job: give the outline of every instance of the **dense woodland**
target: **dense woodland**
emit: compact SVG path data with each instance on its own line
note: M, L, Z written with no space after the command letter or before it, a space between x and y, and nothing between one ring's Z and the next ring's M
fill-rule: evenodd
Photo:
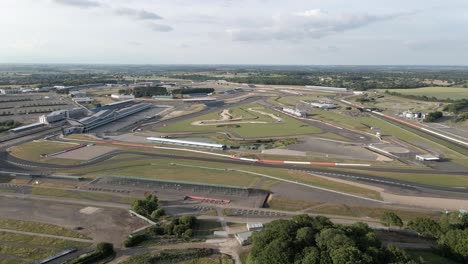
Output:
M265 229L254 233L251 238L252 250L248 258L248 264L292 263L305 264L378 263L395 263L408 264L425 263L420 259L415 259L402 249L392 246L383 247L374 230L362 222L347 226L333 224L328 218L320 216L316 217L311 217L307 215L299 215L290 220L276 220L267 225ZM437 221L430 218L418 218L408 223L406 228L414 230L420 235L427 238L437 240L438 247L433 252L449 258L460 263L468 263L468 215L461 215L457 212L444 215ZM381 220L384 225L402 228L404 224L396 214L390 213L383 215Z
M286 263L311 264L371 263L419 263L414 260L404 251L395 247L383 247L375 232L365 224L361 223L357 223L350 226L335 225L327 217L311 217L307 215L299 215L290 220L276 220L267 225L265 229L259 232L254 233L251 239L253 245L247 263L252 264L282 264Z

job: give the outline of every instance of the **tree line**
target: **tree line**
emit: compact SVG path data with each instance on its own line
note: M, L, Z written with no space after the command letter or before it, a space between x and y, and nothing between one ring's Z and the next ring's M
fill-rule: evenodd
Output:
M275 220L266 225L265 229L254 233L251 238L252 244L252 249L247 261L248 264L281 264L286 263L309 264L376 263L419 263L402 249L392 246L383 247L374 230L364 223L357 223L347 226L333 224L328 218L321 216L313 217L306 215L298 215L289 220Z

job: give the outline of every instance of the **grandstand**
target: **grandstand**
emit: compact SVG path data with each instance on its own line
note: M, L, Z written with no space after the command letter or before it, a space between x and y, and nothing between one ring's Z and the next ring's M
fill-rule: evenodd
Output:
M104 125L120 119L131 115L145 110L150 108L152 104L144 103L140 104L136 104L129 107L122 108L118 110L109 109L105 109L101 110L90 116L78 120L72 123L80 129L74 129L83 132L87 132L91 130Z

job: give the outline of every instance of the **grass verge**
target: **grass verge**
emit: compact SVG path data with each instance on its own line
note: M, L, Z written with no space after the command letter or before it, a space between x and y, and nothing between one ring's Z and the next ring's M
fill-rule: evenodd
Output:
M67 237L79 238L84 239L90 239L84 235L74 231L55 225L44 223L35 222L22 220L4 219L0 219L0 228L5 229L36 233L41 234L46 234Z

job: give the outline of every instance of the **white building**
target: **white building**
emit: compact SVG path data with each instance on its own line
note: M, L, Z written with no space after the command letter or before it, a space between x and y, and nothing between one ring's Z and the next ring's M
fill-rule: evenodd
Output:
M6 95L9 94L17 94L21 92L21 90L15 88L11 88L9 89L0 89L0 94Z
M440 157L433 155L416 155L416 160L421 161L439 161L440 159Z
M320 86L310 86L306 85L305 87L309 89L322 91L337 92L347 92L347 88L330 87Z
M82 108L72 108L74 109L66 110L60 110L52 112L46 115L43 115L39 116L39 123L48 124L64 120L68 118L79 118L85 115L86 111Z
M248 231L257 231L263 229L263 224L261 223L247 223L246 226Z
M148 137L147 140L157 143L162 144L168 144L175 145L192 147L205 148L222 150L226 149L226 145L218 144L205 143L193 141L180 140L174 139L158 138L152 137Z
M135 96L133 95L116 94L111 94L111 98L116 99L122 99L126 100L131 99L135 99Z
M73 98L72 100L77 103L91 103L95 101L93 98L87 97L81 97L77 98Z
M281 109L283 110L283 111L299 117L305 117L306 115L306 113L297 109L287 108L285 107Z
M301 101L301 102L309 105L313 107L321 108L322 109L336 109L337 107L337 105L329 103L318 102L308 101Z
M236 238L240 245L244 246L250 244L250 242L248 240L253 233L253 231L246 231L248 232L243 232L235 234L235 238Z

